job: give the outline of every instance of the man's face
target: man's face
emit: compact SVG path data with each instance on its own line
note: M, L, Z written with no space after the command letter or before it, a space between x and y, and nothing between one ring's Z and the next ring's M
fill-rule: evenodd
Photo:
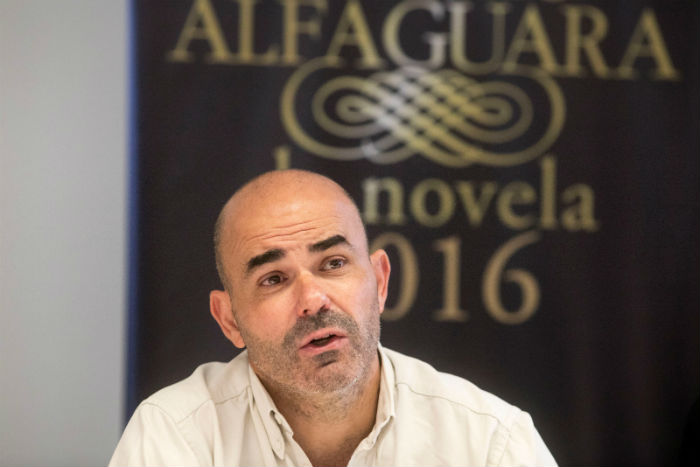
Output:
M236 327L229 338L238 346L246 345L252 367L266 385L288 392L325 393L352 387L354 383L365 380L378 363L379 316L383 309L388 277L388 261L383 250L368 257L364 232L354 207L343 197L330 195L322 190L314 195L314 189L305 189L306 192L283 204L260 199L246 203L246 210L232 223L231 236L222 251L232 292L230 303Z

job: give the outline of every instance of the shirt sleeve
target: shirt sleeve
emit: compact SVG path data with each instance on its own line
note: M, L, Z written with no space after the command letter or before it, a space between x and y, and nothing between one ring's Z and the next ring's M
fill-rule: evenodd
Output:
M557 466L556 462L535 427L531 417L527 412L520 411L513 422L503 453L497 457L501 457L492 465L505 466Z
M136 410L126 427L108 466L164 466L177 465L186 466L202 464L175 421L157 405L143 402Z

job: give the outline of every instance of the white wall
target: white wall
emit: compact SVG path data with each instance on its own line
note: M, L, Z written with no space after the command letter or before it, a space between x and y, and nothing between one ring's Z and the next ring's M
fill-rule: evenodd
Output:
M107 0L0 0L0 465L98 465L107 463L121 431L124 384L126 241L126 176L127 2Z

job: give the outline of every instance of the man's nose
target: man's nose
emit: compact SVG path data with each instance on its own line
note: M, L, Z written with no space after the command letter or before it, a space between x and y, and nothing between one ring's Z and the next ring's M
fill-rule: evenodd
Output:
M322 311L327 311L330 307L330 301L318 280L312 273L306 271L301 273L298 279L298 295L297 312L299 316L310 316Z

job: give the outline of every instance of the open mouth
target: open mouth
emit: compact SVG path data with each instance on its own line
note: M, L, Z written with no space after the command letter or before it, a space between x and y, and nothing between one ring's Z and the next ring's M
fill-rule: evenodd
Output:
M331 340L332 340L337 337L335 334L330 334L327 336L315 339L314 339L307 345L310 345L316 347L321 347L331 342Z
M342 343L346 336L339 329L326 329L324 330L320 330L309 335L301 347L302 350L313 353L314 354L319 351L323 351L335 348Z

